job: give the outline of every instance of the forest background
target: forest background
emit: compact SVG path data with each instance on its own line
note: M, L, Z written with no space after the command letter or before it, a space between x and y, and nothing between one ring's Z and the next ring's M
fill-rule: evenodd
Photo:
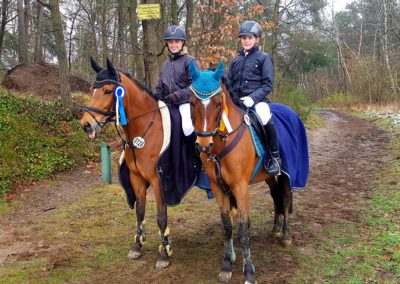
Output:
M168 54L162 39L163 32L169 24L179 24L186 28L188 35L187 47L190 53L199 60L203 68L215 65L222 59L226 64L234 57L239 46L237 35L238 28L244 20L253 19L260 23L264 31L260 47L274 59L276 79L274 96L294 97L305 100L316 101L333 94L344 94L368 104L378 104L390 102L399 98L398 76L399 72L400 4L398 0L372 0L354 1L348 4L344 10L335 13L331 4L324 0L259 0L255 1L241 0L140 0L74 0L70 1L48 0L2 0L0 10L0 66L3 72L23 62L56 63L60 64L61 96L63 103L71 102L70 87L66 79L71 72L92 81L94 75L89 64L90 55L102 63L108 56L115 65L125 69L153 88L157 82L161 65ZM161 3L161 19L139 21L137 14L138 4Z

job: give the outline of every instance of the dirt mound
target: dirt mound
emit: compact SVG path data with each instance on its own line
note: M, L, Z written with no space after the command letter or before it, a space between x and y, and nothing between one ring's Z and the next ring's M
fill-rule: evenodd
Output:
M23 63L15 67L8 71L4 78L2 85L9 89L30 94L47 100L51 100L60 96L59 85L59 70L58 65L41 63ZM75 75L71 75L70 78L71 90L74 92L89 92L90 88L89 82Z

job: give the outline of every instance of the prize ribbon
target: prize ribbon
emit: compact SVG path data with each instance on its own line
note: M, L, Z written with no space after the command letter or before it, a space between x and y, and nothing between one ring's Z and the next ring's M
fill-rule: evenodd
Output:
M116 122L118 126L120 121L121 123L121 125L127 125L127 122L123 104L123 97L124 97L126 92L124 87L120 85L118 85L114 90L114 95L116 99Z

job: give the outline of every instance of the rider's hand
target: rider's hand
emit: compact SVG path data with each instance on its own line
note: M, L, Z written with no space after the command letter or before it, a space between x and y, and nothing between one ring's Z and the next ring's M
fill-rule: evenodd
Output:
M244 105L248 108L252 107L254 104L254 102L252 98L248 96L247 96L240 98L240 99Z

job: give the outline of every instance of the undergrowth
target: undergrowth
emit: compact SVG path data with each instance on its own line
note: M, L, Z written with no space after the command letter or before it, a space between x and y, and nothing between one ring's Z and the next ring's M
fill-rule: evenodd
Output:
M77 119L73 117L72 113L58 101L50 102L45 102L32 97L25 97L2 90L0 90L0 193L0 197L11 190L14 185L42 179L57 172L68 170L76 165L98 157L98 148L99 142L90 143L86 135L82 130Z

